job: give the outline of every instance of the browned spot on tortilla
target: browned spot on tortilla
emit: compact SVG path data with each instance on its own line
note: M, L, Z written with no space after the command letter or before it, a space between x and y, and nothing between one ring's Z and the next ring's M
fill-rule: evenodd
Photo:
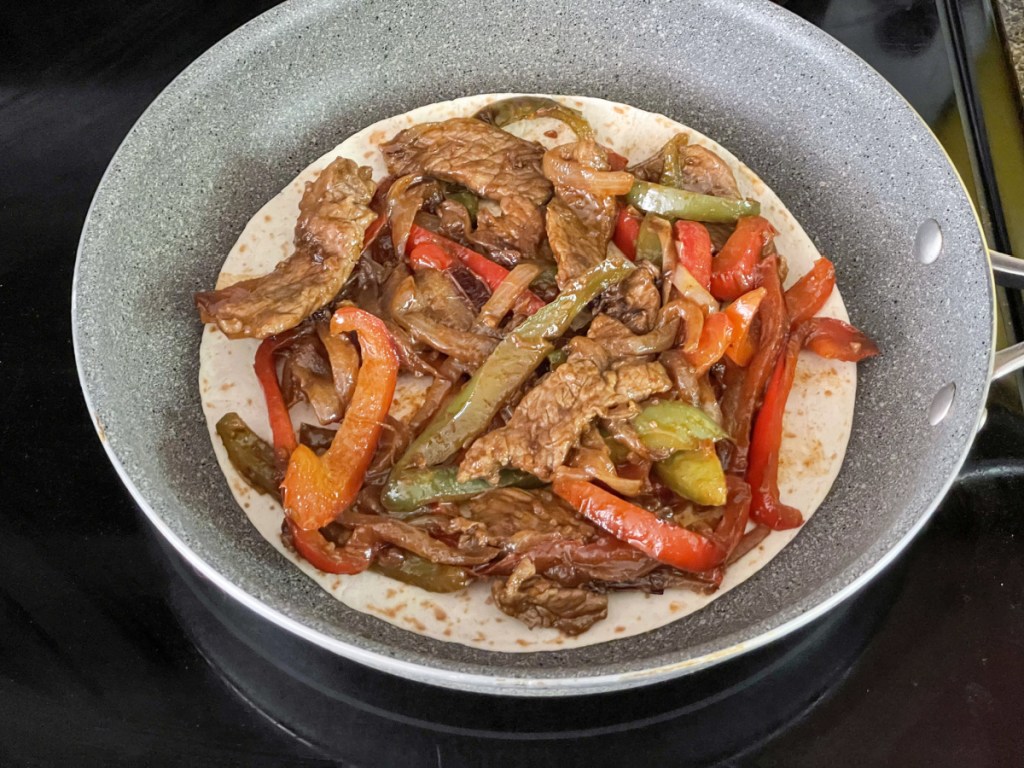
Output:
M552 129L544 132L544 136L553 139L558 139L558 132Z
M827 397L832 397L833 395L833 391L829 389L825 389L827 390L824 390L824 396Z
M625 108L621 106L613 106L613 111L619 114L625 114L626 112Z
M557 645L562 645L564 642L564 637L560 635L552 642Z
M527 647L531 644L529 642L521 638L517 638L519 639L516 639L516 643L522 647Z
M475 642L482 642L487 640L486 635L482 632L478 630L472 639Z
M370 150L364 153L364 159L368 160L373 158L374 157L376 153L374 151Z
M371 604L366 605L368 609L389 618L394 619L407 607L407 603L404 602L390 608L381 608Z
M452 631L450 627L446 627L443 631L443 635L447 637L451 637Z
M272 217L268 214L265 214L263 218L265 222L269 223L272 221Z
M498 617L494 619L495 624L496 623L504 623L505 620L503 618L499 617Z
M208 409L213 409L214 407L214 405L210 402L206 402L205 405Z
M253 406L254 404L252 398L247 398L246 403L248 404L246 405Z
M232 487L238 495L244 496L248 495L250 488L243 483L233 482Z
M621 633L625 631L626 627L621 625L614 627L614 632L617 633Z
M223 392L227 392L235 386L234 382L229 382L224 383L220 385L219 390Z
M387 136L386 132L382 130L378 130L372 132L369 138L370 144L378 145L386 140Z
M243 243L239 247L238 252L241 253L245 253L248 248L248 246Z
M680 611L684 607L679 603L674 601L670 603L669 608L672 613Z
M385 595L387 599L393 599L397 594L397 590L389 587L386 591Z
M440 621L444 621L448 618L447 614L440 606L434 605L433 609L434 615L436 620Z
M416 630L422 632L426 630L426 626L420 621L417 618L409 616L403 617L403 621L413 626Z
M245 502L243 505L244 508L247 509L251 508L251 504L249 502Z
M797 434L791 431L787 430L786 432L785 430L783 437L786 439L793 439L797 438Z

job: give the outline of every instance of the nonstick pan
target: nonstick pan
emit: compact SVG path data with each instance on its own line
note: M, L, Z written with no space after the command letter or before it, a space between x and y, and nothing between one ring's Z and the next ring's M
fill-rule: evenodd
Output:
M765 644L821 615L877 575L923 526L955 478L982 420L990 380L1023 364L1019 348L994 355L994 266L1016 267L1013 259L989 256L976 213L948 158L918 115L879 75L839 43L783 9L762 0L700 0L684 3L473 2L450 11L431 3L321 0L282 4L239 30L202 56L169 86L131 130L100 184L82 235L73 290L74 338L82 386L103 447L150 522L202 575L261 616L344 657L405 677L458 689L521 695L566 695L626 688L678 676ZM853 432L844 466L827 501L790 546L753 578L691 617L640 636L569 651L504 655L431 640L352 611L326 594L281 557L255 532L228 492L210 447L196 386L200 330L191 301L193 291L212 284L225 254L249 217L308 162L367 124L422 104L474 93L519 91L591 95L666 114L718 140L754 169L779 195L835 267L851 319L878 341L884 356L861 368Z

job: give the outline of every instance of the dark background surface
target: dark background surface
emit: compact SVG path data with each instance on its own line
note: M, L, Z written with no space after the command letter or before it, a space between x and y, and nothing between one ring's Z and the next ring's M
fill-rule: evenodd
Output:
M923 535L870 591L800 637L806 646L780 644L772 658L785 658L733 708L698 706L687 716L703 735L676 749L677 722L611 729L605 735L554 742L475 737L401 725L353 707L339 708L330 747L300 740L249 704L244 673L224 673L220 652L244 661L246 650L231 651L175 566L162 551L107 463L85 411L75 373L68 306L76 244L93 190L122 137L159 90L200 53L272 2L102 2L71 6L0 3L0 448L0 764L306 765L337 759L363 765L510 765L557 754L565 764L629 764L639 750L673 744L678 761L755 765L875 765L992 766L1024 763L1024 562L1021 558L1024 424L1016 413L995 406L976 449L970 474L952 493ZM983 162L992 125L977 127L971 112L991 115L991 95L973 98L972 72L956 62L981 62L993 33L985 4L861 1L786 3L843 40L894 82L934 127L964 172L997 240L1003 229L999 181ZM688 678L685 692L696 700L715 696L725 673ZM287 728L317 741L302 725L315 719L298 705ZM649 705L681 694L678 687L651 691ZM384 688L401 684L373 675L361 683ZM615 707L615 700L578 704L577 715L592 707ZM781 724L772 711L797 710ZM252 662L264 680L272 673ZM432 693L408 687L410 697Z

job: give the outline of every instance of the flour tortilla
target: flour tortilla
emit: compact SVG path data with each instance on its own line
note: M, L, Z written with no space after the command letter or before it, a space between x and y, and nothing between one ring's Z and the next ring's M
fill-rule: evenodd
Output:
M352 608L429 637L494 651L521 652L568 649L640 634L685 617L746 580L769 561L800 531L773 532L761 545L729 567L720 589L708 597L677 588L659 596L627 591L609 595L608 616L579 637L568 637L552 629L532 629L494 607L487 580L455 594L433 594L372 572L347 577L322 573L286 547L281 538L282 507L275 501L252 490L232 466L214 427L226 412L235 411L263 438L271 439L262 393L251 366L258 342L250 339L230 340L209 324L204 331L200 352L200 391L213 447L234 497L261 535L332 596ZM825 498L841 467L851 430L856 386L856 365L826 360L804 352L801 356L785 418L779 477L781 498L810 517ZM331 160L340 155L373 168L376 180L386 172L378 147L402 129L414 124L474 114L481 107L512 94L478 95L425 106L379 122L360 131L310 165L250 220L224 263L217 288L266 273L291 253L298 203L304 188ZM749 168L712 140L661 115L594 98L554 96L557 100L582 111L596 131L599 141L635 162L652 155L676 132L687 133L690 143L706 146L727 162L735 174L741 195L759 200L763 215L778 229L777 248L789 263L788 285L808 271L819 255L810 239L777 197ZM573 134L561 122L546 119L510 125L511 132L550 146L574 140ZM416 407L428 381L404 376L393 411L396 415ZM836 290L820 314L847 320L847 312ZM292 410L295 423L317 423L311 411L303 403Z

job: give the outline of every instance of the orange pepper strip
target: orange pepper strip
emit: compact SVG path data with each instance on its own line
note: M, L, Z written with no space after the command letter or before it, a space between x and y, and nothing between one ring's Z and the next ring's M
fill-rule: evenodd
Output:
M304 531L316 530L330 523L355 500L376 449L381 430L393 398L399 366L399 358L394 342L383 321L366 311L350 306L337 309L331 321L330 332L335 335L351 331L358 333L362 361L351 402L329 449L320 458L305 445L299 445L292 453L282 486L282 499L288 519Z
M760 287L744 294L728 306L724 311L729 318L733 329L732 340L725 353L733 362L742 367L748 365L757 347L750 338L750 329L754 318L767 291L765 287Z
M696 375L702 375L723 357L733 338L733 326L728 315L724 312L710 313L705 319L696 351L689 353L684 353L688 362L694 367Z
M827 259L823 257L816 261L811 270L802 277L785 292L785 299L792 329L817 314L831 294L835 286L835 272L833 264Z
M733 300L755 287L757 280L757 269L764 247L773 239L776 232L767 220L759 216L749 216L738 219L736 228L712 262L711 293L721 301Z

